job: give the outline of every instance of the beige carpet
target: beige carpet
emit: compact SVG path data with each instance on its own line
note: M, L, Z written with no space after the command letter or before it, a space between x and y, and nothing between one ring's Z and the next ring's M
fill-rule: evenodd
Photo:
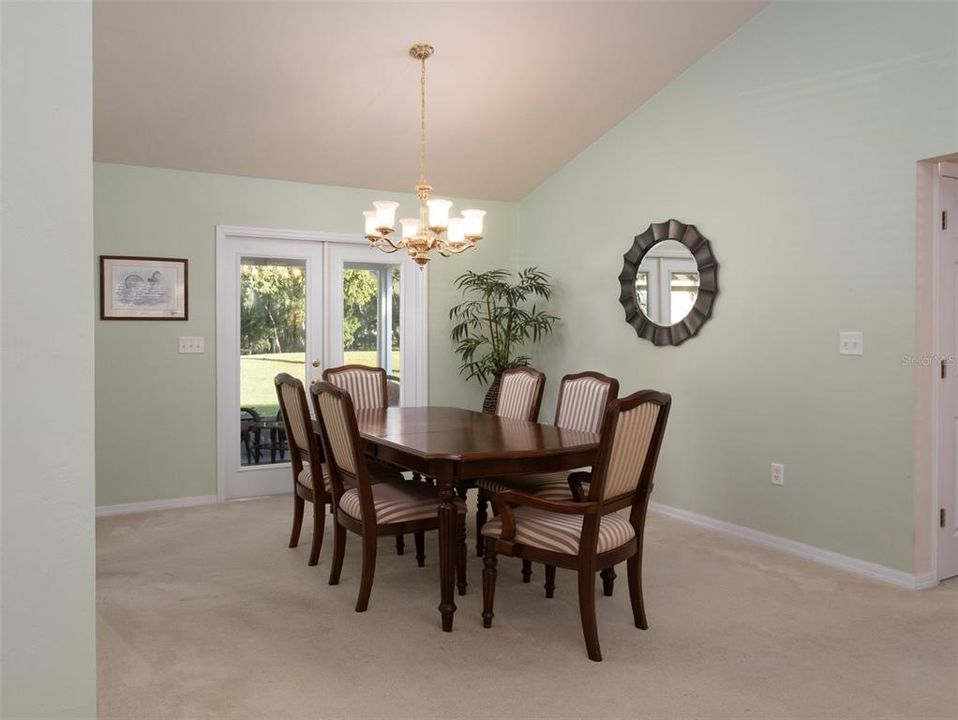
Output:
M556 599L543 599L541 567L530 585L520 584L517 561L502 561L494 627L482 629L480 561L471 552L469 593L459 599L454 633L439 631L437 558L434 533L427 544L427 567L417 569L410 537L405 557L395 556L391 539L382 541L369 612L354 613L359 571L359 541L351 535L341 585L327 586L331 536L317 568L306 567L307 541L294 551L286 548L291 500L287 497L101 519L97 521L99 718L533 718L958 718L958 585L953 582L923 593L901 590L782 555L652 514L648 528L646 594L651 629L643 632L632 627L624 568L614 597L596 600L604 663L589 662L581 635L572 574L559 570Z

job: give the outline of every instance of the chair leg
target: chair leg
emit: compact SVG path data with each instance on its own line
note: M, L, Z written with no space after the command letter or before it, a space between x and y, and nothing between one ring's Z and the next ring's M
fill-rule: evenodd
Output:
M595 610L595 574L593 569L585 568L578 571L578 586L580 617L589 658L594 661L602 661L597 630Z
M615 578L617 578L614 567L603 568L600 574L603 585L603 591L605 596L610 597L613 595Z
M364 612L367 610L373 582L375 570L377 550L377 536L370 534L364 534L362 538L363 544L363 555L361 580L359 593L356 606L356 612Z
M401 556L404 555L405 545L404 541L404 537L401 533L395 536L395 540L396 554Z
M425 536L423 531L419 531L414 533L416 550L416 559L419 567L424 567L425 556L424 543Z
M495 540L487 537L484 552L483 587L483 609L482 616L484 628L490 628L492 624L495 589L497 576L497 557L495 547Z
M288 548L297 548L300 537L304 513L305 501L302 497L294 494L293 521L291 533Z
M544 587L546 598L554 598L555 584L556 566L552 565L545 565L545 576L546 578Z
M531 561L527 559L522 559L522 583L528 583L531 581L532 569L532 565Z
M338 585L344 560L347 529L338 522L334 521L334 554L332 564L330 569L329 582L330 585Z
M325 510L325 504L314 500L313 505L313 533L311 550L308 565L313 566L317 565L324 537L326 511Z
M637 554L627 559L628 581L635 626L644 630L649 628L644 607L644 603L642 585L642 572L641 555Z
M467 538L465 513L458 515L457 524L456 572L458 593L461 597L466 594L467 586L466 574Z
M459 498L464 501L467 499L467 493L468 491L466 487L462 486L458 486L456 491Z
M489 500L480 488L478 491L476 517L476 553L477 557L483 557L484 551L484 539L481 533L482 528L488 519L487 509Z

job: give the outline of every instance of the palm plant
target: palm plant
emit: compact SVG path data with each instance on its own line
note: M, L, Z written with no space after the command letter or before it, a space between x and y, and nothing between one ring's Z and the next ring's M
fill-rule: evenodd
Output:
M536 342L552 331L557 318L536 305L536 299L547 301L552 293L549 275L532 267L518 271L515 282L510 271L498 269L480 273L468 271L457 278L455 284L464 296L463 301L450 309L449 318L454 322L450 338L457 344L456 352L461 361L458 372L481 383L493 379L484 404L484 411L494 411L498 396L499 378L503 370L529 365L531 358L520 350L529 342Z

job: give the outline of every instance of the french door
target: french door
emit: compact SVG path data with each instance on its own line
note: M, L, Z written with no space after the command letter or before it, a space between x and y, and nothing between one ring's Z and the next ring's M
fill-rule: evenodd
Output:
M386 368L390 404L425 405L425 275L402 253L387 255L362 243L325 234L218 227L217 254L217 341L218 497L223 500L291 492L292 485L288 445L273 378L284 372L302 380L307 387L321 379L323 368L346 364L359 364Z

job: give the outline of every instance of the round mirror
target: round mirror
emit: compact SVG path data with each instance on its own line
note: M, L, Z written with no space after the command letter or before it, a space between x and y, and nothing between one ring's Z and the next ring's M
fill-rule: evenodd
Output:
M654 245L646 254L636 272L635 292L640 311L652 322L660 326L671 326L683 321L692 309L698 294L699 278L697 262L687 247L674 240L665 240Z
M713 303L718 291L717 279L718 265L711 251L710 243L696 228L673 219L663 223L654 223L634 238L633 245L625 255L623 270L619 277L621 288L620 301L626 311L626 319L639 336L659 345L677 345L694 336L710 316Z

